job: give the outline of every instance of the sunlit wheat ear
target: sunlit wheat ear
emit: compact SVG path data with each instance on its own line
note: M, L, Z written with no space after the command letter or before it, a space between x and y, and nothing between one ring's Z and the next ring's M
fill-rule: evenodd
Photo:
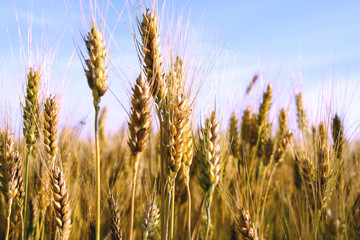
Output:
M336 154L336 156L338 159L342 159L343 154L343 150L344 132L344 128L342 123L338 115L336 113L335 115L332 122L332 130L333 144L333 148Z
M164 144L165 152L166 174L166 181L169 186L169 188L174 181L181 166L184 150L185 138L184 133L187 133L186 129L185 129L187 121L191 112L188 107L188 99L182 94L178 94L175 98L173 106L168 106L167 110L166 110L163 124L164 128Z
M288 125L288 114L286 110L285 109L281 109L279 115L279 129L278 138L279 140L283 138L287 132L289 128Z
M58 148L57 146L58 136L58 120L59 122L58 116L59 110L58 99L54 96L55 97L50 96L50 97L46 99L45 105L44 116L44 147L49 161L51 165L55 164L55 159Z
M135 86L133 88L133 93L131 101L131 111L130 120L128 124L129 130L129 135L128 144L130 148L133 155L141 152L145 149L147 142L148 137L151 124L151 97L149 87L147 83L143 79L141 75L137 79Z
M323 122L319 124L319 138L318 159L318 166L317 173L320 185L320 190L322 194L328 177L329 169L329 162L328 141L328 135L325 123Z
M190 179L190 167L192 163L193 157L193 138L191 125L190 116L192 112L191 106L189 102L188 96L183 96L183 98L181 101L177 110L179 110L178 114L181 118L178 119L183 122L183 127L179 126L179 130L182 131L182 137L184 141L183 146L182 153L183 151L182 158L181 162L182 164L182 171L184 174L184 181L188 186Z
M202 130L202 137L200 140L200 146L197 156L199 168L200 173L199 178L200 185L203 189L205 193L205 199L206 197L205 205L207 212L207 225L206 236L208 235L210 224L210 207L212 200L213 193L215 188L218 183L220 177L219 175L221 166L220 149L220 125L217 120L215 111L213 111L210 117L205 119L205 126Z
M71 228L71 209L68 195L67 188L63 172L55 165L53 168L51 181L53 196L53 205L55 213L54 218L56 225L55 239L64 240L69 239Z
M314 169L310 159L305 158L303 159L299 159L297 155L295 155L294 168L294 181L296 189L303 195L306 196L311 208L314 209L315 205L315 202L318 202L314 195L315 187L314 182L315 184L316 180L314 174ZM305 189L305 195L303 191L302 192L302 187L306 188Z
M36 140L37 121L38 117L37 115L39 111L39 103L38 105L39 97L39 92L41 80L41 68L39 67L37 71L32 68L31 67L27 76L27 86L26 90L25 103L23 107L23 125L24 123L23 132L24 136L26 140L26 144L28 149L32 148L32 147Z
M258 238L256 229L253 222L250 217L249 211L248 211L244 209L239 209L235 214L236 218L237 228L238 230L242 235L245 239L253 240L257 240Z
M234 113L232 113L230 120L230 137L231 151L233 156L238 159L240 158L240 142L238 130L238 121Z
M271 106L272 93L272 89L271 85L268 85L267 88L266 92L264 92L263 96L263 100L261 104L259 109L258 122L259 132L261 128L263 131L268 121L269 113Z
M96 224L95 228L96 240L100 240L100 229L101 213L100 209L101 187L100 183L101 179L100 166L100 154L98 134L98 116L100 109L99 105L102 97L106 92L108 88L106 84L108 77L107 73L106 60L107 55L106 51L105 42L103 34L102 29L98 30L93 20L92 19L91 26L91 30L84 39L88 53L89 59L85 59L86 69L84 69L86 74L87 80L89 86L92 91L93 99L93 103L95 110L95 138L96 176L95 180L96 196Z
M251 109L249 105L244 111L243 113L241 127L241 141L245 143L249 143L250 142L251 132Z
M301 92L296 95L296 101L297 117L298 127L299 129L302 133L304 137L308 134L308 121L305 109L303 105L303 100Z
M39 217L38 198L36 197L29 201L29 209L30 221L28 227L29 235L32 236L35 232L39 218Z
M276 149L274 153L274 159L275 163L276 163L280 162L286 152L288 146L291 141L293 136L293 132L289 131L283 136L283 137L280 142L279 141Z
M143 240L154 239L156 236L158 232L159 225L160 219L160 212L158 207L157 206L155 201L150 201L148 204L147 208L144 213L143 218L142 226L143 234Z
M17 194L18 190L17 185L18 187L19 179L17 174L21 167L21 162L19 158L19 152L15 149L13 135L7 129L2 133L0 135L0 190L4 197L6 205L5 207L6 227L5 239L8 239L9 235L11 210L12 209L13 201Z
M258 137L258 128L259 130L258 125L258 114L254 113L251 114L250 123L250 142L249 142L251 147L254 147L256 145Z
M144 71L146 75L148 83L149 83L152 95L154 96L155 102L159 105L160 101L164 98L166 94L167 88L164 76L161 58L160 43L158 29L158 21L156 15L148 9L143 15L143 19L140 25L140 32L142 40L142 44L141 49L144 62Z
M94 105L96 108L99 104L102 96L104 95L108 88L106 84L108 77L107 73L106 60L107 56L104 37L102 32L98 30L98 29L94 22L92 22L90 31L84 39L88 53L89 57L90 58L85 60L86 67L85 71L89 87L92 91L92 93L94 100Z
M132 158L131 158L133 170L132 183L131 206L130 231L129 230L130 240L132 237L134 214L135 192L138 164L140 157L140 153L145 149L147 142L150 130L151 122L151 96L149 88L147 82L142 79L142 75L140 74L133 89L133 93L131 101L131 109L130 120L128 124L129 131L129 135L128 144L132 154Z
M114 195L110 195L108 198L108 202L110 213L110 217L111 223L110 227L111 231L110 236L111 234L111 240L121 240L122 238L122 231L120 217L120 211L118 205L113 196Z

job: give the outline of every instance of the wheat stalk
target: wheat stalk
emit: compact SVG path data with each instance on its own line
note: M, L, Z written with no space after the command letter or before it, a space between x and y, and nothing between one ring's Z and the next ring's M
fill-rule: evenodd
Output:
M98 116L100 109L99 105L102 97L106 92L108 88L106 84L108 77L107 73L106 60L107 55L105 46L105 42L102 30L101 28L99 32L93 20L91 23L91 30L84 39L88 53L89 59L84 59L87 69L84 69L86 74L87 80L89 86L92 91L93 99L93 103L95 110L95 141L96 163L96 240L100 240L100 197L101 193L100 180L100 155L98 135Z
M132 155L132 159L133 175L132 184L131 207L130 224L129 239L132 239L133 224L135 195L136 179L138 170L139 160L141 152L145 149L148 138L150 128L151 124L151 103L150 99L151 97L149 88L146 82L142 79L142 75L140 74L133 89L133 93L131 101L131 111L130 120L128 124L129 128L129 137L128 144L130 148Z
M33 146L36 140L37 124L39 104L38 105L39 96L39 92L41 80L41 68L40 66L36 72L32 67L29 71L27 77L27 84L25 100L25 104L23 107L23 133L26 141L27 151L25 167L25 192L23 214L23 229L26 229L26 218L27 206L29 182L29 158L33 149Z
M169 95L167 101L166 106L163 112L163 124L164 140L163 138L164 156L166 169L165 173L166 173L165 181L166 185L168 199L167 200L166 209L166 213L164 225L165 229L165 235L167 235L168 217L169 216L170 202L172 199L173 190L177 174L181 166L183 156L184 152L185 138L185 132L187 134L186 123L189 118L191 112L188 107L188 101L187 97L183 94L179 93L178 95L174 95L175 99L171 100ZM164 238L167 239L167 236Z
M190 183L190 167L192 163L193 157L193 138L191 125L190 120L190 115L192 111L191 107L188 101L187 97L185 97L183 112L188 116L185 119L185 121L183 135L184 140L182 161L182 167L181 167L184 178L184 182L186 186L187 191L188 203L188 236L190 240L191 238L191 195L189 183Z
M200 185L203 189L205 193L205 204L207 215L207 225L205 239L206 239L209 233L210 221L210 207L212 200L213 193L216 186L219 181L220 176L219 175L221 166L220 149L220 125L217 120L215 111L213 111L210 117L205 119L205 126L202 130L202 137L200 140L200 148L197 154L198 161L200 174L199 179Z

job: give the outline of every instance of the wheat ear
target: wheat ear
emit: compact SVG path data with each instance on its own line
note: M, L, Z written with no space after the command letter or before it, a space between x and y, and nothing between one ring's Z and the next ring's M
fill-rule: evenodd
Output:
M254 224L250 217L250 215L248 211L244 209L239 209L236 214L236 219L237 227L239 231L245 239L253 240L257 240L258 239L257 232L255 228Z
M165 150L164 154L166 169L166 175L165 179L167 194L166 212L164 225L165 229L165 239L167 239L167 234L168 222L170 207L170 201L174 202L172 196L174 193L173 189L175 185L175 180L178 172L181 166L184 151L186 127L186 123L189 118L190 112L188 108L188 100L186 96L181 93L177 93L179 94L172 96L176 99L171 99L171 96L169 94L167 101L166 106L163 113L163 125L164 131L163 146Z
M296 95L296 99L297 117L298 127L301 131L304 137L307 136L308 132L308 121L304 106L303 105L303 100L301 92Z
M102 30L99 31L94 22L92 20L91 25L91 30L88 34L84 39L88 53L89 57L90 58L85 60L86 65L87 69L85 71L89 87L92 91L93 99L93 103L95 110L95 141L96 163L96 240L100 240L100 197L101 193L100 180L100 155L98 135L98 117L100 109L99 104L103 95L104 95L108 88L106 84L108 77L107 73L106 60L107 55L105 46L105 42Z
M143 230L143 240L153 239L157 234L160 217L159 209L157 206L155 201L150 201L148 204L146 211L144 213L142 226Z
M332 130L333 144L334 142L333 148L336 154L336 156L338 159L342 159L343 151L344 130L344 129L343 125L338 115L336 113L335 115L332 122Z
M163 120L161 114L160 105L161 101L165 98L167 92L167 88L164 76L162 65L161 56L159 35L158 30L158 23L157 19L156 14L147 9L145 13L143 13L143 18L141 23L139 23L139 27L142 43L140 47L140 54L143 61L143 66L145 75L150 86L150 91L154 98L156 104L158 105L157 112L160 128L160 139L161 145L163 142ZM160 148L161 154L160 153L161 164L161 206L165 205L165 170L164 149L163 147ZM164 214L164 208L162 206L161 210L161 225L162 237L165 233L164 222L165 215Z
M200 140L200 147L197 153L197 157L199 165L199 169L200 173L199 179L200 185L203 189L205 193L205 204L207 216L207 225L205 239L207 238L209 232L210 222L210 207L214 190L219 180L220 176L219 176L221 164L220 151L220 125L217 120L215 111L213 111L210 117L205 119L205 126L202 130L202 137Z
M149 88L146 82L142 79L142 75L140 74L133 89L133 93L131 101L131 111L130 120L128 124L129 128L129 137L128 144L130 148L132 155L133 178L132 181L131 207L130 224L129 239L133 239L132 238L134 215L135 190L136 184L136 180L138 169L139 160L141 152L145 149L148 138L150 128L151 124L151 97Z
M21 164L18 151L15 149L14 144L13 134L12 134L6 129L0 136L0 191L3 195L6 203L6 228L5 239L7 240L9 236L11 210L14 198L16 197L18 190L17 186L19 181L17 174L20 169L20 164Z
M144 71L146 75L151 91L154 97L156 103L159 104L161 100L165 97L167 89L166 87L162 65L160 49L160 43L158 29L158 21L156 15L148 9L143 15L143 19L140 25L140 32L142 40L142 44L141 49L144 62Z
M44 145L47 156L50 164L49 166L51 166L55 163L55 159L58 148L57 146L58 132L58 120L59 122L58 116L59 110L58 103L58 99L54 96L55 97L50 96L50 97L46 99L45 105L44 116Z
M234 113L232 113L230 120L230 143L232 155L239 160L240 158L240 142L238 130L238 122Z
M55 164L52 171L52 176L51 181L53 196L53 205L55 212L55 216L54 214L55 221L57 228L55 231L55 240L65 240L69 239L71 228L71 210L69 200L66 184L63 173Z
M122 238L122 231L120 223L120 211L118 205L113 196L114 195L110 195L108 199L108 203L111 217L110 216L111 222L111 227L110 225L111 233L111 239L114 240L121 240Z
M36 140L37 124L39 104L38 105L39 96L39 92L41 80L41 67L36 71L31 67L27 76L27 84L25 100L25 104L23 108L23 133L26 141L27 151L25 167L25 192L23 214L23 229L26 229L26 216L28 195L29 181L28 182L29 170L29 158L31 154L34 144Z
M191 107L187 99L184 102L184 113L186 113L187 117L185 118L185 122L183 134L184 141L183 150L182 163L182 167L181 167L184 178L184 182L186 186L187 191L188 203L188 236L190 240L191 238L191 195L189 183L190 183L190 167L192 163L193 157L193 137L191 125L190 120L190 115L192 111Z

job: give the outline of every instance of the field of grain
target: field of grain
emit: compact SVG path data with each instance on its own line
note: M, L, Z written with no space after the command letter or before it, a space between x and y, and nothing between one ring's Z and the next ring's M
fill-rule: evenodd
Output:
M136 77L130 80L128 117L126 123L119 123L120 130L110 134L105 123L109 112L100 100L109 93L108 82L110 78L111 58L106 32L106 22L90 14L86 19L88 28L80 29L83 41L75 44L84 71L83 79L92 95L94 121L90 138L79 137L78 125L59 126L63 96L61 91L50 94L42 89L43 68L40 61L27 66L23 98L19 100L17 108L21 108L22 129L15 129L10 114L4 113L0 127L0 239L111 239L115 240L126 239L210 239L360 239L360 190L359 185L360 161L358 141L347 139L342 114L331 111L322 119L309 119L303 103L303 93L290 94L293 104L274 106L276 85L270 83L260 90L259 75L250 76L244 99L256 89L263 93L257 97L260 104L251 104L243 111L234 111L229 119L222 118L222 106L214 98L200 116L194 117L201 93L201 87L212 61L202 65L180 54L181 42L173 42L160 33L160 24L166 22L154 4L142 4L137 13L129 14L133 19L134 43L140 67ZM289 113L296 113L296 128L289 125ZM275 111L276 121L269 119L270 111ZM202 77L190 72L198 67Z

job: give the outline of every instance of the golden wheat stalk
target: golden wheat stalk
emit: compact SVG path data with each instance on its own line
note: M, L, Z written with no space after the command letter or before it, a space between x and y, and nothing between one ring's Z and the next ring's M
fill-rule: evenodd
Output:
M104 36L101 28L99 32L93 20L91 23L91 30L84 39L89 57L89 59L84 59L87 69L84 70L86 74L87 80L89 86L92 91L93 99L93 103L95 110L95 141L96 163L96 240L100 240L100 213L100 197L101 193L100 178L100 153L98 135L98 117L100 109L99 105L102 97L106 92L108 88L106 84L108 77L107 73L106 60L107 55L106 50Z
M191 107L187 99L184 103L184 111L188 116L185 120L185 122L183 134L184 141L183 150L182 163L182 167L181 167L184 178L184 182L186 186L187 191L188 203L188 236L190 240L191 238L191 198L190 185L189 187L190 181L190 167L192 163L193 157L193 137L191 125L190 120L190 115L192 111Z
M167 194L166 212L164 225L165 229L165 239L167 239L168 229L168 219L170 208L170 201L174 202L172 195L174 193L173 189L175 185L175 181L177 174L180 169L184 152L185 139L186 127L186 123L189 118L191 112L188 106L188 99L183 93L177 93L179 94L172 96L176 99L171 99L171 96L168 96L169 99L167 99L166 106L163 113L163 127L164 139L163 137L164 156L166 168L166 175L165 179Z
M25 171L25 192L23 212L23 229L26 229L26 219L28 195L29 191L29 160L34 144L36 140L37 128L37 122L39 110L39 102L38 104L39 96L39 92L41 80L41 68L40 66L36 72L32 67L29 71L27 77L27 86L26 90L25 103L23 107L23 132L26 142L27 152L26 156Z
M145 149L147 142L150 128L151 124L151 97L149 88L146 82L142 79L142 75L140 74L133 89L133 93L131 101L131 111L130 120L128 124L129 130L129 137L128 144L130 148L132 155L133 178L132 181L131 207L130 224L129 239L133 239L132 238L134 215L135 191L137 174L138 170L139 160L141 152Z
M163 121L160 108L161 102L165 97L167 93L167 87L164 76L161 58L160 44L159 35L158 31L159 25L156 14L147 9L145 13L141 14L143 15L142 23L138 22L141 37L142 45L138 48L140 48L140 52L141 60L143 60L143 64L144 72L147 78L150 88L151 94L153 95L155 102L158 106L157 111L160 127L160 139L161 145L163 142ZM162 146L160 149L161 167L160 165L161 173L161 206L165 205L165 170L164 149ZM161 226L162 236L165 234L164 221L165 216L164 209L162 206L161 210Z
M205 193L205 204L207 216L207 225L205 239L206 239L209 233L210 221L210 208L212 200L213 193L216 186L219 181L220 175L219 175L221 166L220 149L220 125L217 120L215 111L213 111L210 117L205 119L205 126L202 130L202 137L200 140L200 148L197 154L198 161L199 165L200 174L199 179L200 185L203 189Z

